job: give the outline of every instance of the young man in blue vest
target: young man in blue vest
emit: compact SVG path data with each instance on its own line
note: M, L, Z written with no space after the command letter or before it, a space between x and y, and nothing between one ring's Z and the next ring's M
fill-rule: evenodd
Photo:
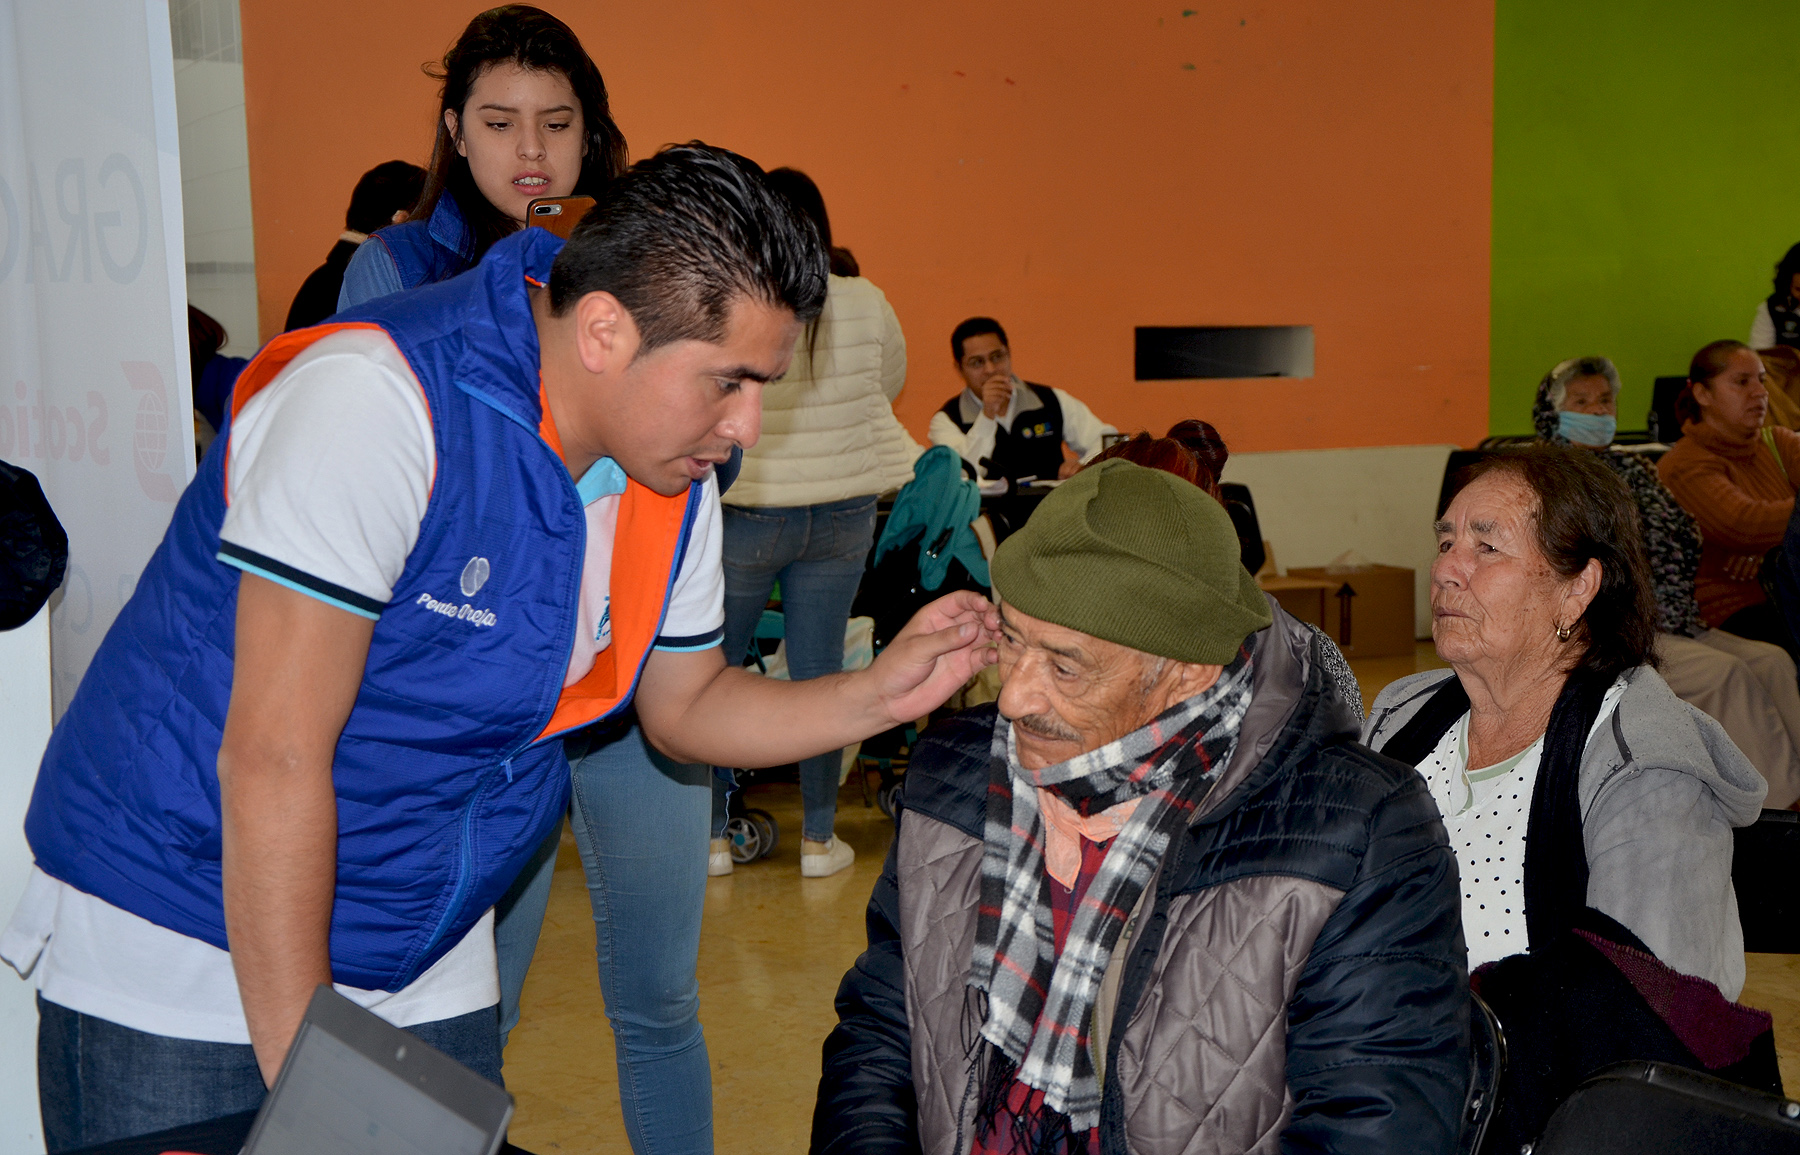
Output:
M569 784L561 736L634 705L649 740L683 762L775 765L853 742L935 707L989 659L997 620L979 597L950 597L927 608L868 671L797 684L730 670L718 646L722 614L716 465L758 437L761 387L785 372L800 329L824 304L827 263L815 234L742 157L697 145L668 150L617 180L568 244L534 228L501 242L466 276L377 302L270 342L239 378L227 432L179 503L170 528L49 742L25 827L38 865L0 954L39 985L41 1102L51 1151L254 1108L277 1073L315 986L325 981L490 1077L499 1077L491 907L564 812Z
M1014 374L1007 335L998 321L988 317L971 317L960 323L951 335L953 357L966 386L932 417L927 432L932 445L948 445L963 457L966 470L979 480L1065 479L1104 447L1104 437L1118 429L1101 421L1085 404L1063 390L1021 380ZM1074 453L1073 461L1064 457L1064 444Z

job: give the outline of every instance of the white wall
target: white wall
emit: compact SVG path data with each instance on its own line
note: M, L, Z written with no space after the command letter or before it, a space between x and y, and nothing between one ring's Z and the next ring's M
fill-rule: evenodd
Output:
M46 608L22 628L0 632L0 764L0 923L9 918L22 893L33 860L22 833L23 819L40 758L51 730L51 701L49 612ZM35 1054L37 1018L32 984L0 964L0 1153L36 1153L44 1150L37 1100Z
M1249 486L1264 536L1270 543L1280 568L1324 565L1346 551L1355 550L1372 562L1413 568L1415 572L1415 637L1430 637L1428 570L1436 549L1431 527L1450 445L1232 454L1225 467L1223 480Z
M171 0L170 17L179 136L188 301L223 324L230 338L222 351L231 356L250 356L259 346L258 319L240 32L237 0Z

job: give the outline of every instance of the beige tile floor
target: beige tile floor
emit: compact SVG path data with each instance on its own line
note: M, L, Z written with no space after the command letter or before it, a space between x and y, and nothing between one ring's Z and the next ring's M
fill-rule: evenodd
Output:
M807 1146L821 1043L834 1021L831 1002L838 982L863 945L863 910L891 838L891 825L878 809L865 808L854 778L840 794L838 834L858 850L854 868L830 879L801 880L798 870L800 807L797 786L754 786L751 804L773 812L783 832L775 855L708 883L700 961L701 1007L713 1071L716 1147L723 1155L804 1151ZM519 1105L510 1138L528 1151L622 1155L629 1151L620 1117L611 1034L604 1017L594 969L593 926L574 844L565 831L544 932L523 997L522 1019L506 1054L506 1077ZM1800 956L1751 955L1743 1002L1773 1011L1784 1081L1800 1087ZM1441 665L1426 644L1414 656L1353 661L1367 703L1389 680Z

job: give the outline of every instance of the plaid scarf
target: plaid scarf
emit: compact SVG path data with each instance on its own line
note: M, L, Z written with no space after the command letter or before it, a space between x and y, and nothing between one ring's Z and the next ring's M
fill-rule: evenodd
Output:
M980 1037L1002 1054L977 1063L989 1070L984 1082L996 1083L1007 1074L1044 1093L1044 1106L1066 1118L1070 1132L1097 1126L1101 1099L1088 1042L1092 1013L1104 972L1127 919L1177 833L1183 830L1233 752L1251 697L1251 641L1211 687L1112 743L1035 772L1020 765L1011 723L998 717L994 733L980 898L970 986L986 993L988 1013ZM1144 799L1109 849L1071 924L1060 956L1056 951L1049 877L1043 862L1044 826L1035 787L1049 788L1089 815L1134 798ZM983 1087L984 1102L1003 1088Z

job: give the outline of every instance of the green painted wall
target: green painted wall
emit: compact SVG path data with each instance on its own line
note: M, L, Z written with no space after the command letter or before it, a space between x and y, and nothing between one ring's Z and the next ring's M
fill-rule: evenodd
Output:
M1773 266L1789 244L1800 240L1800 5L1791 0L1623 3L1615 0L1498 0L1496 15L1490 412L1492 433L1530 433L1530 403L1541 374L1564 357L1593 353L1613 357L1622 375L1621 428L1643 428L1654 376L1683 373L1694 350L1719 337L1746 339L1754 307L1769 293Z

